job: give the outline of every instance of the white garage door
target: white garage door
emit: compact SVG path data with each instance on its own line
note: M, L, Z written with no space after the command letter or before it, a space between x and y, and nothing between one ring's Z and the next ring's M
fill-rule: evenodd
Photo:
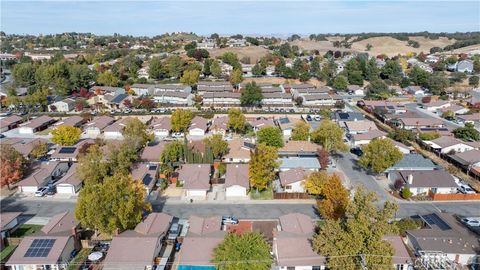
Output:
M64 186L59 185L56 187L57 193L62 194L70 194L74 195L75 193L74 187L70 185L66 185Z
M204 190L188 190L187 192L187 196L190 197L206 197L206 191Z
M226 188L226 197L245 197L246 195L246 188L240 186L234 185L236 186L233 186Z
M192 136L203 136L205 135L204 130L200 129L193 129L189 131L189 134Z

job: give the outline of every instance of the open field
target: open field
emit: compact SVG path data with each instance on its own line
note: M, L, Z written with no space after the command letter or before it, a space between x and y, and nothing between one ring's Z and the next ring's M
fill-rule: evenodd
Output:
M268 54L268 50L262 47L256 46L248 46L250 47L246 47L232 48L231 47L218 49L212 49L208 50L210 54L211 57L217 57L222 55L223 53L228 52L233 52L237 54L238 55L238 59L240 60L245 57L249 57L252 64L256 63L260 58Z
M330 50L335 51L352 51L351 49L339 48L334 47L331 41L312 41L307 39L304 39L300 40L296 40L290 43L291 45L295 45L304 50L317 50L321 53L324 53Z
M428 53L432 47L440 47L442 48L455 42L452 38L451 40L443 37L436 40L433 40L422 37L410 37L410 40L413 40L419 42L420 46L419 48L414 48L407 45L407 41L401 41L397 39L390 37L373 37L353 43L351 48L357 51L365 51L366 45L370 44L374 47L368 52L372 55L385 54L390 57L399 54L405 54L411 52L419 53L421 52Z

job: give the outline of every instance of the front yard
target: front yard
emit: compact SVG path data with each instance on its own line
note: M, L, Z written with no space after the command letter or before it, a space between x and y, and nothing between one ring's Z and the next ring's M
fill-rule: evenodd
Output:
M273 199L273 191L271 185L264 190L263 191L259 191L252 189L249 194L250 194L250 198L253 200L269 200Z
M10 246L6 246L0 253L0 260L1 264L4 264L8 258L13 252L17 246L15 245L8 245Z
M74 258L70 263L67 269L68 270L74 270L79 269L79 265L81 265L87 258L90 253L91 249L82 249Z

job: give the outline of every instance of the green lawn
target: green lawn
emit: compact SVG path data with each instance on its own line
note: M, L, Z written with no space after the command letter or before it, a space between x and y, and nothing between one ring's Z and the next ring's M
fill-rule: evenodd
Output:
M8 245L10 246L6 246L0 253L0 261L2 264L5 263L8 258L13 252L17 246L15 245Z
M90 253L91 249L82 249L74 258L70 263L67 269L68 270L75 270L79 268L79 265L83 263L87 258Z
M36 232L40 230L43 226L41 225L25 224L21 224L11 235L11 237L23 237L31 235Z
M266 187L268 188L260 192L258 192L254 189L253 188L250 192L250 198L254 200L269 200L273 199L273 192L272 187Z

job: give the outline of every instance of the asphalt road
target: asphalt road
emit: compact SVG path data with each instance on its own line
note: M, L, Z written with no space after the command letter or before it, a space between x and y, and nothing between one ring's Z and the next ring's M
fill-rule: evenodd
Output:
M463 125L452 122L447 120L432 112L427 111L418 107L416 103L410 103L405 106L410 110L417 112L417 113L426 117L441 119L445 126L451 127L455 129L456 128L463 127Z

